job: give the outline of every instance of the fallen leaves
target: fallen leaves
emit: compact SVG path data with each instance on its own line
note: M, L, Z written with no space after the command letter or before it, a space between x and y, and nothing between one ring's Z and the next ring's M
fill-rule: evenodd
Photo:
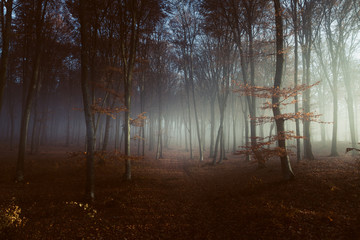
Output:
M0 233L0 238L5 239L10 235L16 239L64 239L68 238L89 239L316 239L352 239L358 235L358 210L360 182L355 160L351 158L326 158L292 165L297 174L296 180L289 183L281 182L279 161L269 160L266 169L259 170L251 163L246 162L238 156L228 156L228 160L221 165L213 166L207 164L210 160L200 163L189 160L181 152L174 150L165 152L166 159L156 161L148 158L134 161L133 180L128 182L122 180L120 174L123 170L123 165L109 158L105 166L96 166L96 201L93 205L82 202L83 178L84 166L68 159L60 154L50 159L46 157L35 162L29 177L30 184L17 189L9 183L1 183L0 205L4 210L11 206L12 217L26 219L26 223ZM11 174L1 170L1 164L10 164L5 160L0 162L0 174ZM7 196L15 196L16 201L11 202ZM78 152L75 157L82 157L83 153Z

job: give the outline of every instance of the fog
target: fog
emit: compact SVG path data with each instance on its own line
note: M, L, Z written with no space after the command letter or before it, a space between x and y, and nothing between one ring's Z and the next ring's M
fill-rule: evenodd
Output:
M106 9L89 18L88 58L87 77L95 141L95 150L124 152L125 146L126 111L131 115L131 155L142 155L146 152L158 152L160 158L162 149L173 148L189 151L190 158L199 158L199 142L205 152L205 157L211 156L219 149L225 154L232 154L244 149L255 137L261 144L277 134L273 119L266 123L260 122L263 117L273 118L271 109L263 109L263 103L271 100L271 96L265 97L244 91L244 86L272 88L274 82L276 53L273 11L270 2L264 6L257 2L251 3L259 8L254 21L246 18L242 8L236 9L240 15L201 1L197 4L169 2L167 11L153 8L138 15L151 13L152 18L137 30L139 37L134 43L130 30L125 28L111 28L111 23L127 26L132 23L119 23L113 17L117 14L115 6L112 10L100 4L96 7ZM0 139L6 149L15 151L19 148L21 120L26 118L26 105L29 110L25 144L30 152L40 152L51 146L64 146L86 151L86 130L81 82L81 51L82 41L78 16L71 4L65 6L62 2L45 9L45 24L40 34L30 26L38 24L35 10L28 9L21 4L14 10L12 28L14 34L10 40L6 80L0 115ZM294 113L296 104L299 112L318 116L307 120L293 116L285 122L286 131L293 131L292 136L287 139L289 150L295 151L296 143L294 136L301 137L301 153L305 138L320 147L323 154L333 151L343 154L345 145L356 147L359 134L359 81L360 75L358 14L350 6L356 2L346 1L335 6L328 3L307 5L300 0L296 9L291 1L283 1L284 60L282 79L282 88L287 89L317 84L288 98L281 110L283 114ZM304 136L304 122L310 122L309 136ZM130 89L131 105L126 105L126 88ZM233 19L235 26L227 23L224 19ZM27 18L23 13L27 11L35 16ZM298 119L300 132L296 133L296 119ZM126 54L121 53L120 45L124 47ZM251 28L243 25L247 20ZM268 146L275 147L277 143L273 142ZM130 71L125 69L131 63Z

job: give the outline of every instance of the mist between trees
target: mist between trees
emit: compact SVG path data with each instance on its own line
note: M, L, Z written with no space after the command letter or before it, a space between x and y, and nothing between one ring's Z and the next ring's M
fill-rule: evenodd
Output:
M315 159L311 144L318 141L322 147L329 147L329 155L336 156L344 151L336 146L341 140L356 148L358 139L358 112L360 67L359 48L360 7L357 0L287 0L282 1L250 0L195 1L177 0L144 0L126 1L104 0L79 1L69 0L60 1L48 0L2 0L0 90L1 123L0 138L10 150L18 150L18 164L16 179L22 182L26 168L24 162L27 146L31 153L36 153L50 145L64 145L87 152L90 186L93 172L94 151L117 151L125 155L126 179L131 179L131 159L135 156L142 156L148 151L156 152L156 159L164 158L163 148L175 148L188 151L190 159L199 160L210 159L213 164L221 162L227 155L250 149L245 155L251 161L249 154L263 166L264 150L281 147L279 139L287 139L287 146L282 150L291 149L297 159ZM275 88L290 90L277 95L270 91L270 95L257 95L259 89ZM278 121L281 117L285 128L279 131ZM89 185L89 198L94 197Z

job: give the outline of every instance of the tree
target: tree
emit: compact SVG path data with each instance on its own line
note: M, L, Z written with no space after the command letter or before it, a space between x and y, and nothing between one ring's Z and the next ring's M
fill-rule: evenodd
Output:
M286 135L284 125L285 120L281 113L280 106L280 97L277 92L281 87L283 70L284 54L284 49L283 44L284 40L282 16L282 9L281 5L280 0L274 0L275 19L276 29L276 69L274 81L274 91L272 99L272 108L275 121L276 125L278 146L280 150L280 158L283 177L286 181L295 177L292 171L289 158L287 153L286 144Z
M9 54L9 48L10 42L11 28L13 4L13 0L1 0L1 13L0 17L1 25L2 47L1 50L0 71L0 111L1 111L3 100L4 91L6 83L7 71L8 62Z
M294 38L294 83L295 89L298 85L298 76L299 54L299 41L298 37L299 33L299 29L298 4L298 0L291 0L289 10L291 16L292 24L293 22ZM301 157L300 138L297 138L296 141L296 148L297 150L296 155L297 161L300 161ZM301 120L297 119L295 120L296 136L300 137L300 121ZM294 97L295 104L294 105L294 111L295 113L299 112L299 107L298 96L297 93Z
M317 1L313 0L304 0L301 6L300 3L301 15L301 30L299 33L299 38L301 46L302 53L303 75L303 84L310 85L311 83L311 60L312 46L319 32L322 15L321 7L321 3ZM310 125L310 121L304 120L303 125L304 147L304 159L314 160L314 156L312 150L311 140ZM302 101L303 110L305 114L311 114L311 92L310 88L305 90Z
M36 92L39 87L39 72L41 56L43 49L43 44L44 24L47 11L48 0L38 0L32 7L26 10L32 11L28 14L33 17L35 40L35 50L33 58L33 62L32 71L30 82L23 107L21 119L20 136L18 153L16 175L16 181L20 182L24 181L24 163L27 141L28 128L31 110ZM24 8L30 7L32 5L28 2L24 2Z
M203 151L201 137L199 120L197 107L197 103L195 95L195 87L194 80L195 82L194 65L195 49L196 41L198 37L200 29L199 21L196 16L197 12L196 6L195 2L187 0L179 0L173 4L176 8L176 12L177 16L172 19L171 24L176 34L174 42L177 44L180 50L181 66L184 78L188 109L189 125L190 153L190 158L192 158L191 139L191 108L190 106L191 102L190 98L192 98L193 107L194 111L197 135L199 152L199 160L203 162Z
M211 92L215 92L218 102L220 117L219 127L212 156L213 160L212 163L215 164L217 160L218 148L220 152L218 161L220 164L225 157L225 148L224 125L226 115L225 113L227 106L228 98L230 91L230 84L235 71L237 61L235 59L238 57L235 44L233 43L230 28L220 19L215 19L207 25L205 30L208 34L207 38L209 38L208 43L210 52L213 56L209 60L214 62L209 64L213 66L211 66L207 75L212 77L211 81L214 82L210 85L216 89ZM212 110L212 119L214 110Z
M358 13L352 9L356 8L356 3L349 0L341 1L340 8L339 19L337 20L338 24L339 34L343 34L340 39L342 40L339 47L340 49L340 67L343 74L344 83L347 94L347 99L346 99L348 114L350 136L351 138L352 147L355 148L357 141L355 126L354 98L353 87L353 82L351 74L351 59L353 55L360 43L358 39L358 23L357 19Z
M119 48L123 74L125 107L126 107L125 116L125 158L125 178L130 181L131 177L131 159L130 144L131 138L130 134L131 126L131 102L133 73L136 61L137 53L139 46L139 40L143 34L152 32L156 24L163 16L161 0L125 0L119 2L117 6L119 24L118 24Z
M237 46L239 53L242 80L244 83L254 87L255 85L256 50L255 49L256 35L262 31L258 31L259 26L264 23L261 20L266 16L267 1L258 0L254 1L244 0L230 0L222 1L214 0L212 1L203 1L202 6L206 15L212 16L212 19L223 19L232 32L234 42ZM263 158L259 152L256 152L257 137L256 130L256 111L257 105L255 96L247 95L246 100L250 117L251 146L253 146L254 154L260 168L264 166Z
M197 63L199 67L196 72L197 74L199 88L203 90L202 92L210 106L210 137L209 156L214 158L215 136L215 103L218 93L217 93L219 89L217 81L220 79L220 66L216 58L220 53L216 54L217 45L215 38L205 36L202 40L201 48L199 52L198 63ZM221 51L219 48L218 51Z
M95 196L94 193L94 145L95 141L94 130L94 126L92 114L90 89L88 76L89 62L89 9L88 1L84 0L80 0L79 11L80 28L81 38L81 85L83 100L84 111L86 126L86 143L87 147L86 150L86 179L85 198L88 200L93 201Z
M329 4L324 12L324 27L328 53L329 55L326 61L323 56L325 51L321 46L323 44L321 34L318 38L315 47L316 52L319 58L321 66L332 93L333 97L333 122L331 151L330 156L335 157L339 155L337 151L338 119L338 93L339 71L339 52L340 50L339 45L339 41L341 41L342 29L338 32L334 33L331 26L333 23L332 16L334 13L336 7L331 4ZM325 62L330 61L330 66L331 76L328 72L327 65Z

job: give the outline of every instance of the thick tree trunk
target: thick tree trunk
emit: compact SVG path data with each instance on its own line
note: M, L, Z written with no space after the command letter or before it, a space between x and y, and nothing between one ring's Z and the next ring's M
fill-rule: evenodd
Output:
M286 140L284 124L284 119L281 115L279 97L277 94L274 94L272 98L272 108L277 128L278 146L280 149L280 155L281 165L283 177L286 181L294 178L294 175L292 171L289 158L287 153L286 144ZM283 32L282 14L282 10L280 0L274 0L275 15L276 31L276 70L274 82L274 89L275 91L280 89L282 80L282 73L284 57L283 43L284 39Z
M20 135L18 155L17 163L16 178L16 182L22 182L24 179L24 164L26 148L27 142L28 128L31 110L33 103L34 98L39 87L39 73L40 63L42 48L42 35L44 19L46 8L46 0L43 6L43 1L38 1L36 8L36 24L35 28L36 42L36 48L33 60L33 66L31 78L23 109L21 118Z
M103 137L102 151L106 151L107 149L108 144L110 135L111 121L111 116L107 115L106 117L105 124L104 139Z
M0 113L3 103L3 98L5 86L6 85L7 69L9 55L9 51L11 27L12 16L13 4L13 0L9 0L5 2L6 13L4 18L3 14L4 10L3 7L3 0L1 4L2 6L1 13L2 31L2 46L1 50L0 71Z
M303 78L304 82L303 83L309 86L310 84L310 64L311 58L312 36L313 32L310 18L309 20L307 14L304 14L303 29L305 41L304 45L302 46L303 68L304 75ZM310 127L310 121L304 119L303 128L303 133L304 139L303 143L304 151L304 158L309 160L313 160L314 156L312 150L311 140ZM303 94L303 111L305 115L311 112L311 89L306 89ZM307 11L312 11L311 9Z
M89 58L89 28L90 28L89 24L87 8L87 0L80 0L80 17L81 49L81 85L83 101L85 119L86 127L86 175L85 198L88 201L94 201L95 194L94 189L95 185L94 174L94 148L95 136L94 125L91 108L91 96L89 86L88 74Z
M31 110L36 90L39 87L38 82L38 76L40 60L40 50L38 50L34 60L34 66L28 93L26 99L25 105L23 106L23 110L21 118L20 134L18 154L17 162L16 179L17 182L22 182L24 179L24 165L25 155L27 143L28 128Z

